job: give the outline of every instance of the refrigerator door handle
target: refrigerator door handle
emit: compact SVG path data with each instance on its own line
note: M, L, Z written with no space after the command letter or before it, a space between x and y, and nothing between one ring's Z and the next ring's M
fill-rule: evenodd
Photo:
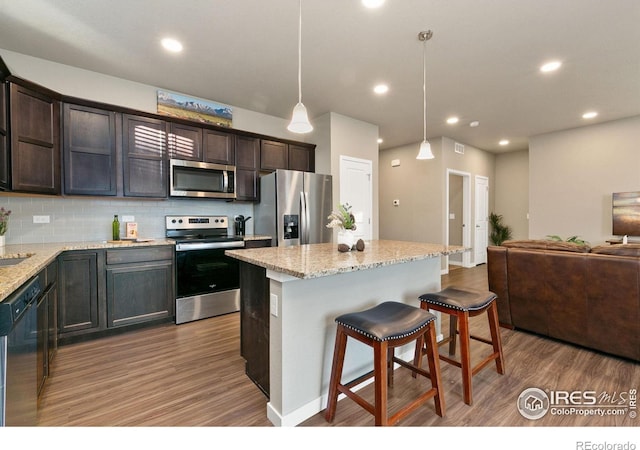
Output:
M308 243L307 240L306 226L307 228L306 213L307 209L305 193L304 191L300 191L300 221L299 225L300 231L299 229L300 235L300 244L304 244Z
M305 222L304 226L305 234L305 243L308 244L310 243L310 229L311 225L310 208L308 194L309 196L308 192L304 192L305 204Z

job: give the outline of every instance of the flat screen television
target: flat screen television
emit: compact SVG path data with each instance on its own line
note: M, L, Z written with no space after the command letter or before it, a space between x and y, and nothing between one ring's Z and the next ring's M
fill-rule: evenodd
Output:
M640 236L640 191L634 192L613 193L612 200L612 234L616 236Z

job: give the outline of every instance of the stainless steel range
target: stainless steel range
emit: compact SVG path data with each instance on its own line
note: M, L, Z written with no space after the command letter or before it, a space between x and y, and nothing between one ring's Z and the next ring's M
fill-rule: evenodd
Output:
M178 324L238 311L240 307L239 274L238 261L224 255L225 250L231 248L244 248L244 238L228 234L228 216L166 216L166 237L176 241L176 323Z

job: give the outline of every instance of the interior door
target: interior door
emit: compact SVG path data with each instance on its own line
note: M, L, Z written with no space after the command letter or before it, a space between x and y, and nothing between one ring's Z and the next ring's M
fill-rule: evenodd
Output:
M487 262L488 228L488 210L489 188L489 181L487 177L480 176L476 176L475 181L475 230L474 261L475 265L483 264Z
M340 204L348 203L352 208L351 210L354 215L356 223L356 229L355 233L356 237L365 240L372 240L372 213L373 209L372 192L372 161L342 156L340 158Z

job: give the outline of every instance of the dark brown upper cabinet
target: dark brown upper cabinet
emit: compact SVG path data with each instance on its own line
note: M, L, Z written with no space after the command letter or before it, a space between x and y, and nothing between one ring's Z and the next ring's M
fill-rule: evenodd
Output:
M237 135L235 138L236 172L236 192L237 200L252 201L257 201L259 198L259 189L258 184L259 178L260 156L260 139L253 137Z
M203 161L203 151L202 142L203 128L177 123L170 123L169 146L169 157L177 159Z
M2 82L0 85L0 190L11 190L10 169L10 159L9 152L8 131L9 125L7 115L7 83Z
M64 193L71 195L117 195L116 136L116 112L65 103L63 107L63 150L64 172Z
M315 149L307 147L291 144L288 145L288 166L290 170L295 170L309 172L315 172Z
M229 133L207 129L203 129L203 144L204 162L217 163L219 164L234 165L235 161L235 136Z
M61 191L60 146L59 132L60 128L60 103L45 92L41 92L10 82L9 102L10 107L11 165L12 190L24 192L59 195Z
M271 171L279 169L288 169L288 144L282 142L269 140L261 140L260 159L260 169L266 171Z
M166 198L168 182L168 161L167 156L168 126L164 120L127 114L123 114L123 179L125 196L138 197Z

